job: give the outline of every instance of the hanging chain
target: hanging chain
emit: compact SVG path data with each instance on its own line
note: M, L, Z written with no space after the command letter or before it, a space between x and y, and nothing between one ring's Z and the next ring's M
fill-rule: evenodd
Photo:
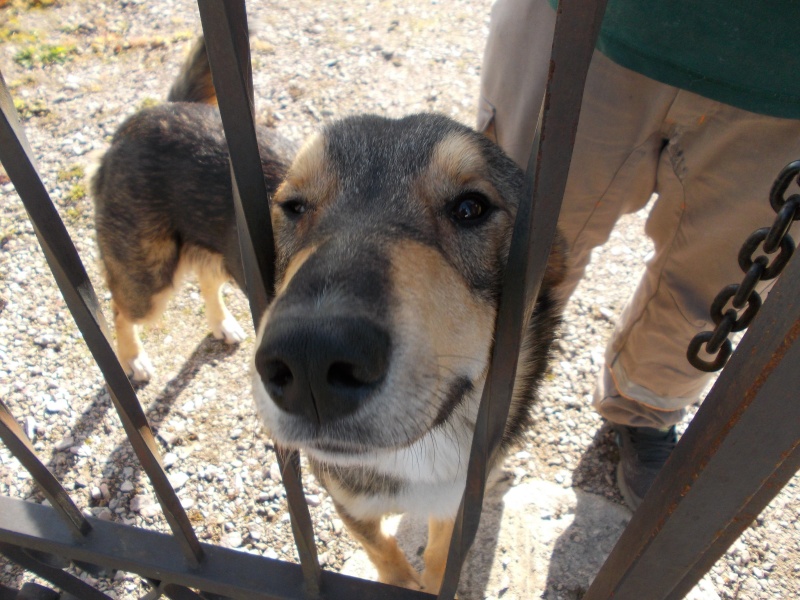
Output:
M716 296L711 306L710 315L716 326L714 330L701 332L692 339L687 350L687 358L695 368L708 372L718 371L725 365L732 352L732 344L729 338L730 334L744 330L750 323L761 306L762 299L755 289L759 281L765 281L777 278L795 251L795 244L788 231L793 221L800 219L800 194L785 195L793 180L800 186L800 160L788 164L777 177L770 192L770 203L777 216L771 227L758 229L749 236L741 248L738 258L739 265L745 275L741 283L728 285ZM699 357L700 351L704 345L706 353L717 356L710 362ZM764 253L754 258L754 254L760 246ZM769 256L780 250L771 262Z

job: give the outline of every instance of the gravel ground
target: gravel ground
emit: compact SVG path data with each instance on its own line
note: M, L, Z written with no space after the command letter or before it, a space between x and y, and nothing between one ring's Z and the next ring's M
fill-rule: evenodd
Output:
M482 51L488 24L490 0L438 0L321 2L310 0L280 0L249 5L258 117L297 143L326 120L363 111L395 116L423 110L438 110L470 125L474 120ZM16 101L42 175L109 314L108 297L98 271L86 174L94 151L103 149L120 122L138 107L163 99L191 40L200 30L196 6L187 0L102 2L0 0L0 67ZM55 286L12 185L0 169L0 395L35 440L35 448L69 490L80 507L101 518L164 531L167 527L127 442L101 378ZM171 304L163 321L146 331L144 341L159 373L138 393L162 446L171 477L201 539L291 561L296 560L284 497L271 447L259 430L249 392L246 370L253 334L238 348L225 347L207 334L197 287L189 282ZM564 330L530 436L505 465L515 483L539 478L622 501L613 483L617 453L607 428L588 405L606 340L647 250L641 214L626 218L596 257L568 309ZM713 569L710 576L720 598L797 598L800 561L797 508L800 492L797 476ZM355 550L324 491L310 477L305 481L323 565L336 571ZM41 501L27 474L5 448L0 448L0 491L2 495ZM136 575L121 573L112 581L98 581L97 586L120 599L139 598L147 589ZM18 586L29 577L0 558L0 583ZM227 300L243 326L250 326L243 294L231 289ZM547 597L576 598L574 591L554 589Z

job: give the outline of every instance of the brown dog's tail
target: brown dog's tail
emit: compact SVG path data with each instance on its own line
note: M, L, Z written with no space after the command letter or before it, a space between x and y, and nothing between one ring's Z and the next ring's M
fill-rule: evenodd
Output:
M210 104L217 105L217 97L213 82L204 38L200 36L195 43L190 52L169 92L167 99L170 102L189 102Z

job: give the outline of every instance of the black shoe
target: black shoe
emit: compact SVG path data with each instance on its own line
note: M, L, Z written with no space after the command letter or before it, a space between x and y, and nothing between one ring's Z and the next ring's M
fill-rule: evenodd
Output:
M614 425L617 444L620 449L620 460L617 471L617 484L628 506L634 511L638 508L657 475L669 457L677 442L676 430L674 425L666 431L647 427L631 427L620 425Z

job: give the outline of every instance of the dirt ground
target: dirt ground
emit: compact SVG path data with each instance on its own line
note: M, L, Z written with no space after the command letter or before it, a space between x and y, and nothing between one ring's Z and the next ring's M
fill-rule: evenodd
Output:
M47 188L82 257L107 316L109 298L98 269L87 173L121 121L140 107L162 101L193 38L201 31L196 5L188 0L90 2L85 0L40 1L0 0L0 70L9 86ZM369 112L390 116L433 110L474 125L482 57L491 5L490 0L327 1L279 0L248 3L257 117L297 144L324 122L349 114ZM168 461L169 473L201 539L280 559L296 561L284 495L271 446L260 430L249 393L248 362L254 338L244 296L231 288L225 297L249 336L239 347L224 346L207 333L197 286L189 281L170 305L163 320L146 330L144 341L158 372L152 381L137 391ZM122 430L100 375L56 288L19 199L4 172L0 171L0 396L33 437L36 450L71 493L80 508L100 518L164 531L168 529ZM651 246L643 234L644 213L626 217L605 246L596 253L586 277L567 309L566 321L532 429L504 467L513 485L537 479L603 496L623 504L613 482L617 453L608 428L588 406L607 338ZM720 598L765 599L797 597L800 586L799 486L796 476L712 570L710 578ZM308 476L304 481L324 567L339 571L355 549L325 492ZM0 495L42 501L25 470L0 446ZM135 574L119 573L114 579L95 582L110 595L125 600L142 597L149 587ZM0 584L19 586L30 577L0 556ZM552 585L546 598L578 598L581 592ZM514 591L486 590L479 597L517 598Z

